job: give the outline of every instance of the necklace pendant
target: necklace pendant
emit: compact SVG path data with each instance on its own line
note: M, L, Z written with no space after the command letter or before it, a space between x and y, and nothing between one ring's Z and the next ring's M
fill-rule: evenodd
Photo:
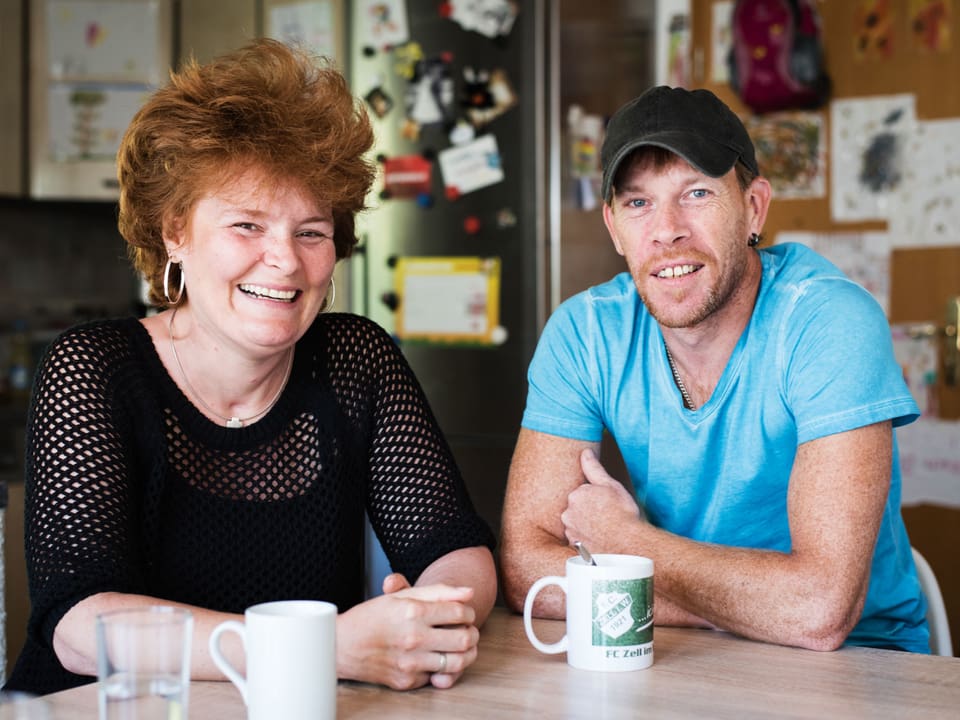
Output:
M242 428L244 425L243 421L237 417L232 417L226 421L226 428Z

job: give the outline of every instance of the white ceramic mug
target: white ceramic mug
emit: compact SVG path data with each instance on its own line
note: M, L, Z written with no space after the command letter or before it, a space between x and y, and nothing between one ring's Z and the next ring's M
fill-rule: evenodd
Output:
M245 611L244 623L231 620L219 624L210 636L209 648L216 665L239 688L248 712L248 720L332 720L336 715L337 680L335 643L337 608L334 604L320 601L276 601L251 606ZM224 632L236 632L243 641L247 670L245 679L224 657L220 648L220 639Z
M595 566L587 563L577 555L566 560L566 576L547 576L536 581L527 593L524 609L524 626L530 642L541 652L551 654L566 652L568 664L579 669L606 671L622 671L643 669L653 664L653 560L634 555L594 554ZM544 587L557 585L566 593L566 635L557 643L545 644L537 638L532 625L532 608L537 595Z

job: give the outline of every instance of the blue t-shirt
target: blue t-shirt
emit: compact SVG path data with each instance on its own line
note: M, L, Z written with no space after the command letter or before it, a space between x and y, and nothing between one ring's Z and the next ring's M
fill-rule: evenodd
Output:
M755 309L709 401L694 411L686 410L668 364L660 328L641 301L629 273L623 273L564 302L548 321L530 366L528 400L522 423L526 429L596 443L607 429L619 446L641 505L651 524L696 541L788 552L791 546L787 512L788 484L798 445L821 437L892 419L894 427L914 421L919 413L893 354L890 329L882 309L863 288L846 278L836 267L803 245L783 244L760 250L763 272ZM850 644L881 646L892 644L917 652L929 652L925 607L900 510L901 479L895 438L891 486L872 564L870 584L862 617L848 638Z

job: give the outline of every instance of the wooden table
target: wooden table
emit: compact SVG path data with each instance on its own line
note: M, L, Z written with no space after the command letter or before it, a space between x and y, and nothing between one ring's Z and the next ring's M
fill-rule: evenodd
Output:
M338 693L338 720L397 718L443 718L447 720L497 720L501 718L573 718L595 720L606 717L683 718L954 718L960 717L960 659L849 647L829 654L757 643L714 631L657 627L655 631L655 663L650 669L623 673L598 673L569 668L564 655L544 656L529 646L520 617L497 608L482 631L479 659L452 690L425 688L409 692L397 692L366 684L341 682ZM238 692L231 683L195 682L191 684L190 715L194 720L242 720L246 714ZM43 697L51 710L51 720L94 720L98 717L95 684ZM564 630L562 622L537 621L538 634L547 642L558 639Z

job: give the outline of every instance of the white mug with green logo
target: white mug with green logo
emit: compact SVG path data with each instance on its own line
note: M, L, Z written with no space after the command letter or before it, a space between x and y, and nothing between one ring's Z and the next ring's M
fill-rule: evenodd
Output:
M566 560L566 577L548 576L536 581L527 593L524 610L524 625L529 640L539 651L549 654L567 652L568 665L581 669L601 671L623 671L647 668L653 663L653 561L645 557L615 554L594 554L595 566L587 563L577 555ZM537 638L532 625L532 610L535 598L542 589L551 585L559 586L566 593L566 635L557 643L545 644Z

